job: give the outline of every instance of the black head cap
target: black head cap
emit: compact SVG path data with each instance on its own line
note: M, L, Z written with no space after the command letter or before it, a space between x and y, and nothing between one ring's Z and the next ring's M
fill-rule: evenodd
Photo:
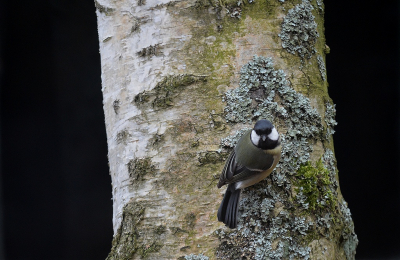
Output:
M257 121L253 129L255 130L255 131L258 135L262 135L262 134L266 135L270 134L272 130L274 127L272 123L268 120L263 119L258 121Z

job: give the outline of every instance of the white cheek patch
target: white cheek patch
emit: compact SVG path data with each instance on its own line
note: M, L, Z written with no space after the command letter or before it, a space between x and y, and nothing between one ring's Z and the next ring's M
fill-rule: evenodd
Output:
M251 139L252 143L256 146L258 146L260 138L260 136L253 130L252 129L251 135Z
M268 136L268 138L272 140L273 141L274 141L278 140L279 136L279 135L276 129L274 128L276 127L274 127L271 132Z

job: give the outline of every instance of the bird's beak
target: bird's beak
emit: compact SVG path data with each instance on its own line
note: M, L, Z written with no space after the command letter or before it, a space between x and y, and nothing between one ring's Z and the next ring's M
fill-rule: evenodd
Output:
M266 135L262 135L261 137L263 141L265 141L267 137Z

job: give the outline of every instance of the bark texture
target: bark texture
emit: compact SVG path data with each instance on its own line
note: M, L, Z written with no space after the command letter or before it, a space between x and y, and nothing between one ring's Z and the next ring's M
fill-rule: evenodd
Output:
M112 178L114 212L113 221L115 233L109 259L354 259L357 240L349 209L340 192L332 139L335 108L327 93L328 86L325 65L325 55L329 50L325 43L323 21L324 4L319 0L308 1L260 0L253 1L193 0L172 1L146 0L127 1L96 0L102 69L102 86L109 152L110 174ZM216 187L225 160L241 134L260 118L272 120L283 138L283 151L281 160L273 174L264 181L244 191L239 208L241 216L236 230L230 230L217 221L216 214L224 192Z

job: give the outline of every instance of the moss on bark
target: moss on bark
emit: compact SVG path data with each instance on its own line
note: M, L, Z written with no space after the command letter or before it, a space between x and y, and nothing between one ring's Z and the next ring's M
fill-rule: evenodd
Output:
M143 217L145 209L141 204L133 201L131 201L124 206L123 212L123 216L121 225L117 232L114 236L112 244L112 248L106 260L128 260L132 259L134 255L138 250L141 246L138 246L138 230L139 224Z

